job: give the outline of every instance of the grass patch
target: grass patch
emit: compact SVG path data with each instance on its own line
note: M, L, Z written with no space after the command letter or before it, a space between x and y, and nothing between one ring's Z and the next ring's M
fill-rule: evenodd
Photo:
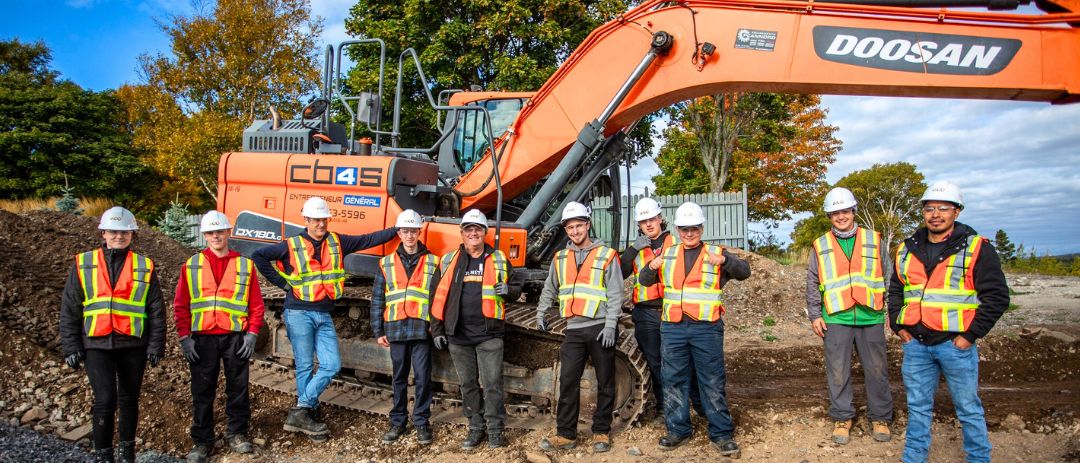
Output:
M0 200L0 209L19 214L23 214L37 210L56 210L56 201L60 198L49 198L45 199L29 198L30 199L8 200ZM105 198L80 198L78 207L82 210L81 214L88 216L99 216L106 210L114 205L113 201Z
M762 324L767 327L771 327L776 325L777 324L777 320L772 316L768 315L762 320Z
M770 342L774 342L780 339L772 333L771 330L764 330L760 332L760 336L763 341Z
M1011 303L1010 301L1010 303L1006 311L1007 312L1011 312L1020 309L1020 306L1014 303Z

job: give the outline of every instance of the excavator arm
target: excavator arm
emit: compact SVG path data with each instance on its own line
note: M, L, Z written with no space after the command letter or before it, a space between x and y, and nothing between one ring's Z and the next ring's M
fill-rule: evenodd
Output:
M596 144L644 116L680 101L718 93L742 91L1042 101L1058 104L1080 101L1080 28L1080 5L1075 1L1040 2L1040 7L1056 13L1035 15L775 0L699 0L679 3L651 0L595 30L530 100L495 145L504 197L514 198L557 169L570 153L594 150ZM490 151L455 184L458 192L477 192L462 198L462 207L495 208L496 191L493 181L481 188L493 171ZM520 225L530 227L539 215L526 210ZM546 207L552 198L544 197L532 202L535 207ZM655 40L670 40L659 50Z

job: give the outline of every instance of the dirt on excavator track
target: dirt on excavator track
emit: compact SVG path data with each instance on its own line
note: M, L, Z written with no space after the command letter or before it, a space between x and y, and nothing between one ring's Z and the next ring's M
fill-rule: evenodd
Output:
M744 458L760 461L895 461L901 454L906 416L899 368L902 356L895 337L890 337L890 370L896 414L893 442L881 444L869 439L862 416L861 370L853 371L860 414L851 445L838 446L830 442L821 342L809 332L803 310L804 268L782 265L750 253L738 252L751 263L755 275L745 282L734 282L727 288L726 349L729 397ZM0 338L4 339L0 360L0 417L30 428L87 442L91 393L84 373L63 366L57 333L60 296L74 254L101 244L95 219L44 211L18 215L0 211ZM1080 461L1080 294L1076 294L1080 279L1059 279L1043 285L1044 278L1009 275L1020 307L1006 315L988 338L980 341L980 394L986 409L996 461ZM436 425L436 443L424 448L410 438L396 446L377 445L387 419L345 407L329 407L326 416L333 438L321 445L281 430L284 412L296 398L270 389L253 388L251 434L258 447L255 456L215 455L214 461L455 461L482 459L490 461L715 461L719 458L704 436L704 422L695 417L695 435L689 444L664 454L654 446L664 427L646 419L615 434L614 452L594 455L585 445L574 451L544 455L536 449L536 441L551 431L510 430L511 447L466 453L458 449L465 427L453 423ZM144 382L139 430L139 446L182 456L189 447L190 406L189 371L181 356L170 317L167 357L158 368L149 369ZM134 248L156 260L166 300L171 301L181 263L193 252L143 225ZM945 386L941 386L936 404L935 444L930 457L935 461L962 460L957 425ZM223 397L216 406L219 426L225 423ZM1037 293L1038 302L1027 305L1025 292ZM541 362L551 354L539 353L530 361ZM630 331L624 331L620 342L626 342ZM518 361L532 367L528 356Z

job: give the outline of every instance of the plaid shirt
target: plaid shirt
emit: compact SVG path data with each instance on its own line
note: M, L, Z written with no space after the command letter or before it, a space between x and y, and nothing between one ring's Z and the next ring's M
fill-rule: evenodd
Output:
M429 338L429 322L414 318L405 318L401 320L389 322L384 321L386 281L380 270L375 276L371 306L371 323L373 335L376 339L382 336L386 336L389 342L401 342L413 340L423 340ZM411 274L420 258L430 252L420 242L418 253L411 255L406 254L400 245L396 251L407 273ZM430 293L433 294L439 278L437 274L432 278Z

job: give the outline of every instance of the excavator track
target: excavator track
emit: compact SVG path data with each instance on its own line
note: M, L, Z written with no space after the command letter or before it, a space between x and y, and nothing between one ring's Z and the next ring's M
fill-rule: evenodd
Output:
M550 332L537 330L534 304L511 303L506 306L506 329L504 353L504 387L506 394L507 427L522 429L554 428L558 386L558 354L566 324L562 318L554 320ZM370 331L363 333L369 315L370 286L349 286L338 301L334 316L339 335L342 369L319 399L326 405L388 416L392 405L392 386L390 380L390 360L388 350L378 346L370 336ZM249 380L256 386L292 395L296 395L291 348L286 338L284 325L279 316L284 300L284 293L272 286L262 294L267 308L266 327L260 335L257 353L252 361ZM638 419L651 395L647 393L650 379L646 362L634 338L630 317L622 314L616 349L616 399L612 430L624 429ZM457 377L447 352L432 349L432 377L434 393L431 420L465 424ZM581 420L590 420L595 407L596 388L594 371L588 366L582 380Z

